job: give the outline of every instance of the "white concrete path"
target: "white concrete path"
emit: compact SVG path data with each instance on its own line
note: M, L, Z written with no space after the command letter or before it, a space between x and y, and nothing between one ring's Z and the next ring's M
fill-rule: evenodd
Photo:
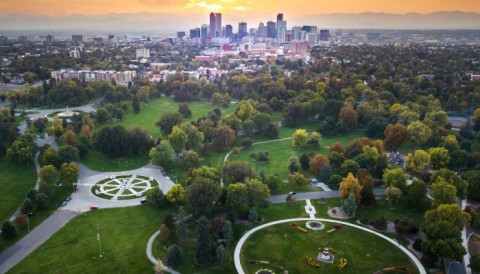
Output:
M152 249L153 243L160 233L160 231L156 231L149 239L147 244L146 251L147 256L150 261L155 265L157 264L158 259L157 259L153 256ZM163 271L168 272L174 274L180 274L180 272L178 272L169 267L165 266L163 269Z
M309 213L309 215L311 219L315 219L316 210L314 206L311 203L310 199L307 199L306 202L305 210L308 215Z
M417 257L409 250L392 239L382 234L359 225L349 223L341 221L321 218L314 219L323 222L328 222L345 225L359 229L375 235L386 240L394 245L404 252L414 263L418 269L420 274L427 274L425 269ZM234 252L234 260L235 266L237 273L241 274L245 274L241 264L240 256L240 252L245 241L254 233L266 227L287 222L306 221L312 220L308 218L293 218L291 219L287 219L275 221L261 225L250 230L246 233L243 236L238 242Z
M463 258L464 262L465 273L467 274L471 274L472 272L470 267L468 267L470 263L470 255L468 251L468 239L467 234L466 227L465 225L461 233L463 244L467 251ZM467 203L467 200L465 199L461 201L461 206L462 210L464 209Z

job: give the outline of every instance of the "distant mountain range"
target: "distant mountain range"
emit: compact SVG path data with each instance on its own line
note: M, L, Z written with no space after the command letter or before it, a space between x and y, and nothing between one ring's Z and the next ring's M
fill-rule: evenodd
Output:
M192 28L200 27L201 24L208 23L207 14L201 14L185 16L173 14L140 13L136 14L111 14L92 16L75 15L67 16L44 16L14 15L0 16L0 30L4 31L19 30L53 30L64 31L68 30L125 32L149 32L153 31L162 33L180 31L187 31ZM321 28L366 29L480 29L480 13L452 12L435 12L437 13L423 14L414 13L402 14L372 13L346 14L321 14L287 18L289 28L296 25L315 25ZM248 21L250 27L257 27L260 20L256 18L252 18L229 15L224 15L224 24L232 23L235 32L239 21ZM272 18L262 18L264 23L269 20L275 20Z

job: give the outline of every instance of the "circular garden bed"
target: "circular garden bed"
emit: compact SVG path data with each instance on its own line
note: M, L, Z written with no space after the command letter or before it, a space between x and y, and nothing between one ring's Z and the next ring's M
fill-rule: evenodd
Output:
M129 175L115 176L113 175L96 183L91 189L91 192L98 197L105 199L121 200L134 199L139 198L145 196L148 190L159 185L155 179L144 176L136 175Z

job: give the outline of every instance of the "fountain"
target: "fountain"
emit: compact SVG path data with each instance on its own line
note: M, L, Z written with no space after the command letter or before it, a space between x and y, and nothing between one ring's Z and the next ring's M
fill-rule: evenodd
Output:
M319 252L317 256L317 261L320 261L328 263L333 263L334 259L334 256L330 254L329 248L328 246L328 242L327 242L323 250L323 252Z

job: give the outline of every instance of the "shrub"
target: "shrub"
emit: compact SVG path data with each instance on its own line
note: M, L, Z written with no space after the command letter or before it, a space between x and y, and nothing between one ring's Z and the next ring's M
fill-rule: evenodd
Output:
M332 175L328 181L327 184L331 189L335 190L339 188L339 186L343 179L342 176L338 175Z
M420 251L421 251L422 239L418 238L416 239L415 240L412 246L415 250Z
M368 225L369 223L368 219L361 219L360 222L361 224Z
M268 161L268 152L259 152L258 156L258 160L262 162L264 162Z
M250 148L252 145L252 140L250 138L246 138L242 140L241 145L246 148Z
M182 262L182 256L180 248L176 245L175 245L168 247L165 257L165 263L169 266L173 267L176 266Z
M470 262L469 266L473 272L479 272L480 270L480 254L476 254L472 256L471 255Z
M382 230L386 230L387 228L387 221L385 217L383 216L382 216L376 220L375 221L373 225L376 229Z
M257 156L258 158L257 153L253 152L251 153L250 154L250 158L253 160L257 160Z

